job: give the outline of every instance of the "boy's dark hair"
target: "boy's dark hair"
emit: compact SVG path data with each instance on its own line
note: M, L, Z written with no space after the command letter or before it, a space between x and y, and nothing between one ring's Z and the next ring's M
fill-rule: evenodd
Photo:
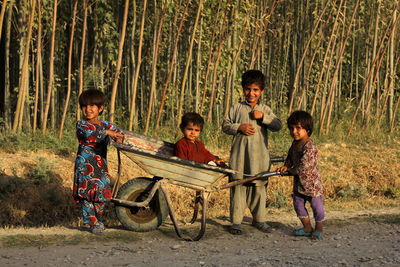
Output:
M200 126L200 130L202 130L203 129L204 121L200 114L193 112L188 112L184 114L181 120L180 126L179 126L182 131L183 131L186 126L191 122L194 125Z
M88 89L90 90L83 91L79 97L79 101L80 107L81 108L88 105L95 105L99 108L102 106L104 106L105 100L106 99L104 93L96 89ZM101 111L100 114L102 113Z
M262 91L265 87L265 77L263 73L261 71L257 70L249 70L244 73L243 72L241 84L243 88L244 88L249 85L254 83L258 85Z
M299 110L300 111L295 111L291 114L287 120L287 125L289 129L291 127L289 126L294 126L298 124L300 124L307 132L310 137L313 131L313 121L312 117L309 113L305 111Z

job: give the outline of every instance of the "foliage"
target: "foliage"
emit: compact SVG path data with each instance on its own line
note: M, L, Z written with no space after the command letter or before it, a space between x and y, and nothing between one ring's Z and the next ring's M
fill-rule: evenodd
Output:
M340 7L338 2L316 1L303 6L301 2L289 0L279 1L273 8L271 1L241 1L233 3L223 0L220 7L218 1L204 1L200 24L197 31L185 93L183 110L190 111L203 109L203 116L212 109L211 123L219 127L229 98L229 106L240 100L242 93L240 83L241 73L250 68L258 68L266 74L266 91L263 101L272 107L275 112L286 115L293 96L293 109L313 110L316 123L322 125L320 134L324 136L335 130L333 121L345 118L355 123L345 124L342 138L355 128L376 126L379 120L380 133L396 132L399 126L396 119L394 129L390 126L392 116L399 116L399 110L394 111L394 104L399 95L398 88L399 80L396 74L398 51L394 46L399 40L399 25L394 29L393 42L389 42L389 35L384 35L387 25L390 31L392 11L398 9L394 2L383 2L378 6L376 0L360 1L358 8L354 2ZM150 121L150 129L154 129L165 83L169 75L170 65L174 64L166 94L165 106L161 112L161 125L177 125L178 102L188 49L198 2L190 1L182 32L177 36L177 28L182 19L186 1L168 1L162 27L158 55L153 54L160 16L164 3L148 1L148 8L144 11L143 1L130 1L126 41L124 45L122 67L120 77L115 77L116 59L122 24L122 17L125 1L89 0L86 39L83 62L83 89L96 87L104 91L109 99L115 78L119 79L116 101L118 124L126 128L132 104L133 84L139 52L143 55L135 101L134 129L139 132L143 131L147 118L154 57L159 57L156 69L156 88ZM26 36L29 5L26 1L7 2L7 11L3 26L2 44L12 43L8 52L9 70L0 87L4 94L0 101L3 105L0 111L0 127L8 130L12 128L13 113L16 109L18 100L20 64ZM71 20L74 1L61 1L57 8L54 85L51 99L50 122L53 132L58 130L66 94L67 58L72 30ZM35 70L38 15L36 11L33 28L32 57L28 87L29 96L25 104L23 127L25 133L32 131L33 116L37 116L39 129L42 125L43 110L47 97L49 49L42 47L42 70ZM82 46L84 2L79 0L72 57L72 92L67 117L76 117L79 80L80 50ZM50 44L54 1L44 1L42 5L42 45ZM33 114L36 82L39 82L38 114ZM145 15L142 51L138 51L143 11ZM210 107L211 85L215 82L214 104ZM173 46L177 37L178 41L176 59L172 61ZM354 11L356 15L347 40L347 30ZM220 45L222 54L216 66L217 52ZM15 22L7 34L6 27L11 21ZM331 89L334 96L332 105L329 97ZM40 72L39 81L34 80L36 72ZM342 57L339 51L342 46L346 47ZM311 44L306 52L308 40ZM372 77L367 80L369 71ZM373 65L375 55L377 64ZM106 112L106 120L110 113ZM390 93L390 83L393 89Z
M28 177L34 180L35 184L44 185L49 183L53 181L53 175L51 171L51 170L54 166L54 163L42 157L38 157L40 158L37 158L38 163L35 169L33 169L29 174L28 172Z

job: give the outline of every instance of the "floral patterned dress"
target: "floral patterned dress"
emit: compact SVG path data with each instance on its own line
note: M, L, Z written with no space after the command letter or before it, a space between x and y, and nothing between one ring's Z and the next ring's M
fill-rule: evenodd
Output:
M75 164L73 194L74 200L79 203L82 199L91 202L103 202L111 198L111 193L110 182L106 158L108 139L106 134L106 130L111 130L118 133L121 131L108 121L102 121L101 124L92 124L84 120L77 121L77 137L79 141L79 146Z
M293 191L301 194L312 197L317 197L323 195L323 186L321 178L318 167L318 150L314 142L310 139L309 141L304 144L304 145L297 149L294 144L294 142L289 150L285 165L289 167L294 168L297 174L294 177Z

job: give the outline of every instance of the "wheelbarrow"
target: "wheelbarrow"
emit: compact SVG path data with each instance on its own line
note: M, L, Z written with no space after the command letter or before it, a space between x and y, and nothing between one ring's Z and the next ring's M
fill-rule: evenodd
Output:
M237 172L231 169L219 167L179 158L173 155L174 144L132 132L124 131L125 136L122 143L110 142L117 149L118 159L118 177L113 187L111 200L115 205L116 214L119 220L126 229L138 232L145 232L157 229L163 222L169 214L175 230L179 237L189 241L199 241L204 234L206 227L206 217L208 201L211 193L259 179L264 179L276 175L281 175L276 172L262 172L256 175L221 185L217 182L221 179ZM199 232L194 236L183 234L176 217L175 212L172 206L170 197L165 185L167 183L195 190L196 194L193 217L189 222L193 224L197 218L200 204L202 208L201 215L201 226ZM130 180L120 187L121 164L121 152L125 155L152 177L137 177ZM277 162L284 161L282 157L271 158L271 162Z

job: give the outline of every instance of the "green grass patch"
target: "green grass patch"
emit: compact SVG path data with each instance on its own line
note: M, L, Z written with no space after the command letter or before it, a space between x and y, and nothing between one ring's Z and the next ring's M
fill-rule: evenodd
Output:
M54 245L69 245L86 244L90 244L94 242L102 242L100 243L116 241L123 242L133 242L141 240L137 233L129 231L121 230L114 230L106 232L101 235L95 235L87 231L78 234L68 235L61 234L47 235L40 235L22 234L5 236L0 239L3 247L34 247L43 248Z

